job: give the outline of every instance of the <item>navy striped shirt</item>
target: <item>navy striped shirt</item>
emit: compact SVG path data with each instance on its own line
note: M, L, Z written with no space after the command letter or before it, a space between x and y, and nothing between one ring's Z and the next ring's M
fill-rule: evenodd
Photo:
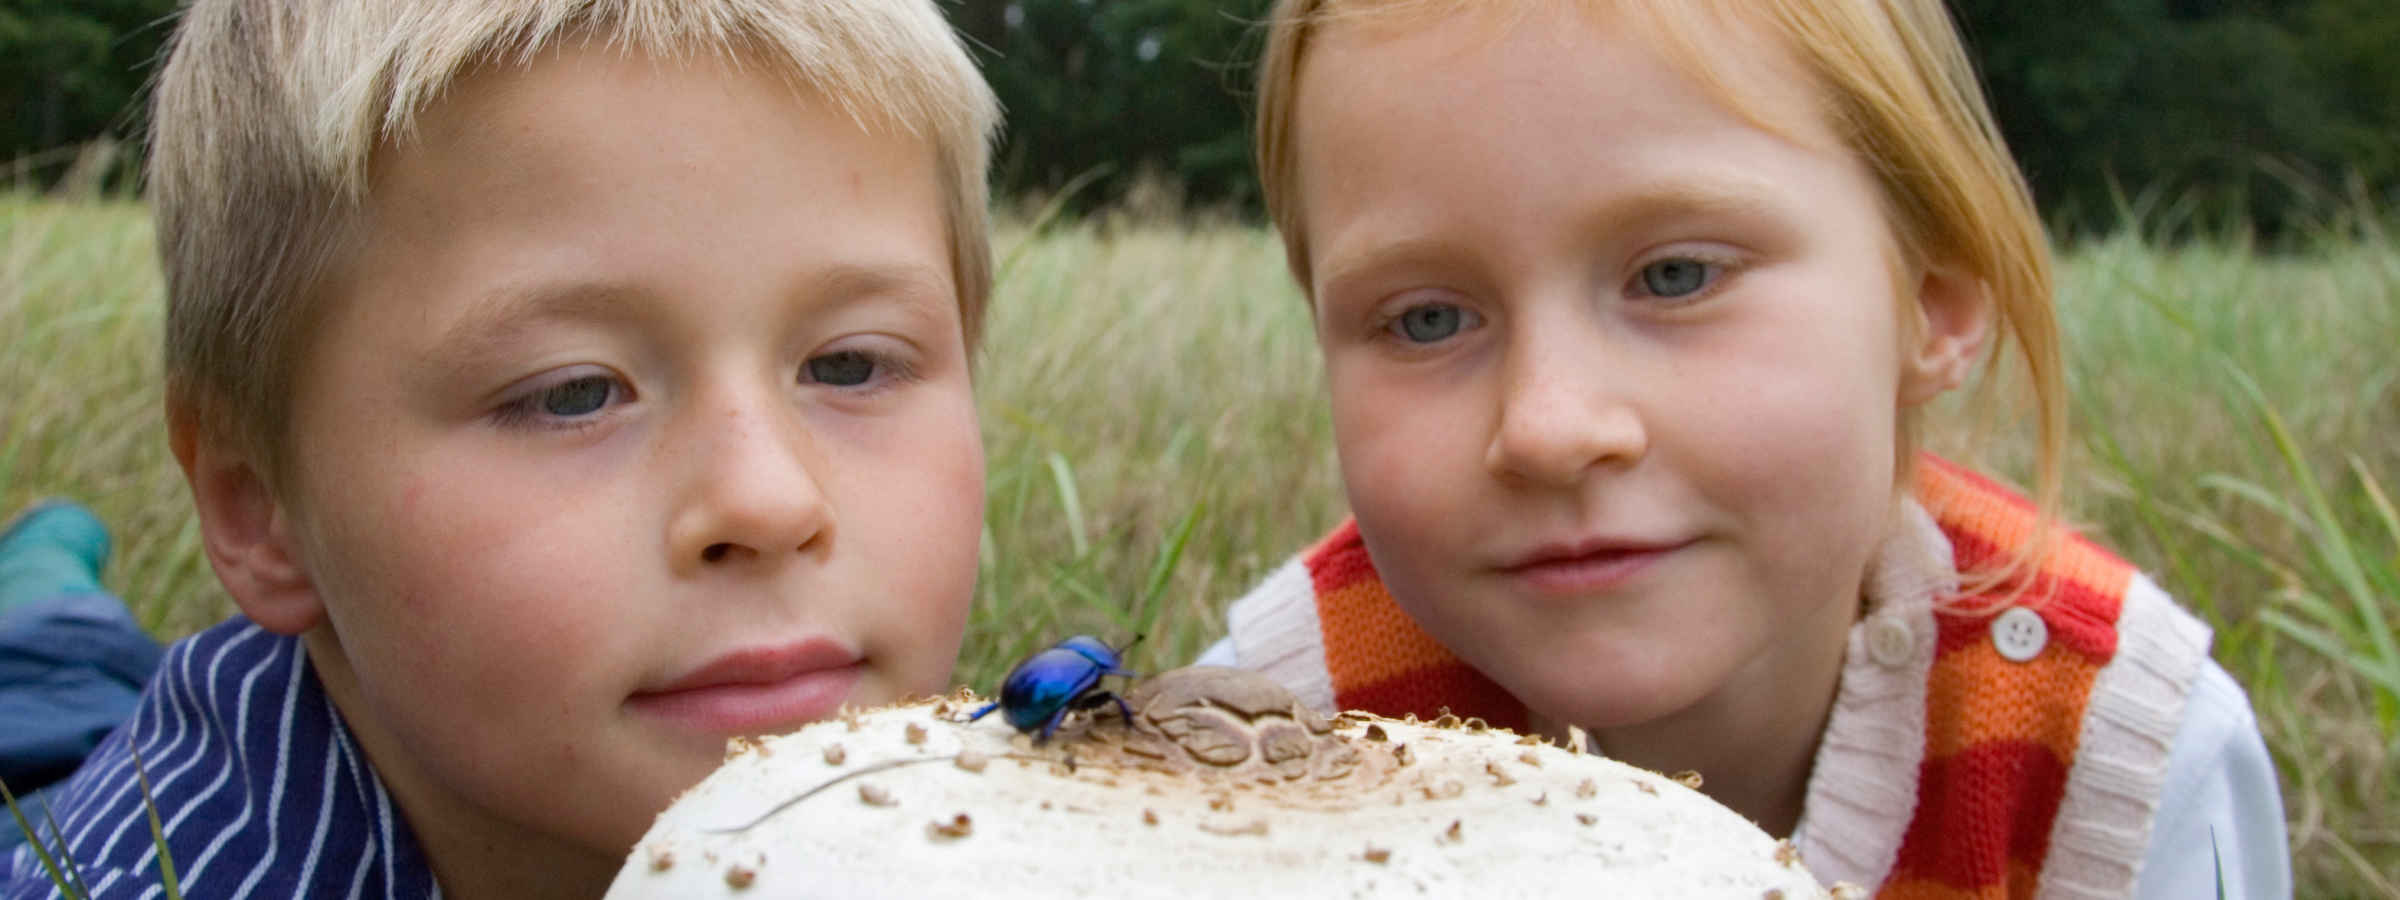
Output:
M47 793L50 809L91 898L162 898L156 850L136 775L135 748L148 779L183 896L198 898L431 898L440 894L415 839L317 679L300 642L236 618L173 645L131 719L106 739L76 773ZM56 897L48 875L27 846L0 860L0 900ZM37 823L47 847L58 846L47 825Z

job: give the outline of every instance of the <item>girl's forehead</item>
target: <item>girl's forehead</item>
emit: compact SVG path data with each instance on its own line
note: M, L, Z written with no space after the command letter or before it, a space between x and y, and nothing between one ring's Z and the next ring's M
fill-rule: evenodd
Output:
M1325 0L1312 6L1304 25L1316 47L1338 42L1359 50L1398 37L1439 29L1460 57L1470 56L1527 28L1566 42L1614 32L1630 32L1668 65L1704 87L1711 98L1756 125L1788 140L1813 143L1834 130L1823 78L1804 63L1783 23L1788 19L1769 12L1788 2L1737 2L1629 0Z

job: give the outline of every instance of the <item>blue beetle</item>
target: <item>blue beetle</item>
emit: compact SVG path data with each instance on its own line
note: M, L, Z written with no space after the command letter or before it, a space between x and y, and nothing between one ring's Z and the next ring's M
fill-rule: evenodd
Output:
M1006 677L1000 692L1000 699L977 710L968 720L973 722L996 709L1003 709L1008 722L1019 732L1040 731L1035 743L1045 742L1069 711L1095 708L1113 701L1129 726L1133 723L1124 700L1098 686L1104 675L1131 676L1135 674L1120 667L1120 652L1091 635L1078 635L1066 639L1019 662Z

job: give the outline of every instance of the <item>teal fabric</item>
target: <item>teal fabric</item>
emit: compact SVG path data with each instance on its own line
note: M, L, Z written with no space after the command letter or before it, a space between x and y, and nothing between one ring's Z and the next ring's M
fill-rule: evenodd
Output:
M85 507L64 501L51 501L29 508L0 533L0 615L35 601L66 594L104 594L99 578L111 551L111 541L105 526Z
M111 551L108 532L90 512L72 503L51 502L29 510L0 532L0 781L21 796L67 776L132 712L164 649L139 626L121 600L102 589L98 576ZM18 831L10 820L0 842Z

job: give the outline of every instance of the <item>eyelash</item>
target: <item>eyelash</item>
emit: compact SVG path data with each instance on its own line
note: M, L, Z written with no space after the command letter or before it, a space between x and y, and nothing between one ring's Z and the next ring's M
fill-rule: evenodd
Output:
M569 431L578 431L598 425L606 412L622 404L630 393L629 387L616 375L588 371L573 377L547 383L524 392L503 403L491 413L492 420L500 426L519 428L527 427ZM567 417L557 416L542 409L543 401L555 391L594 380L604 380L609 391L600 406L589 414Z
M599 425L607 412L623 404L631 393L630 387L617 375L598 372L585 372L571 377L545 383L514 396L491 411L490 416L495 424L508 428L541 428L566 431L579 431ZM918 379L915 368L894 354L867 349L843 349L813 355L801 363L798 381L802 384L817 384L853 394L871 396L898 385ZM596 409L584 415L558 416L543 409L544 401L555 392L594 380L604 381L609 391ZM810 371L811 363L844 355L857 356L873 367L865 382L857 385L826 384L813 378Z
M1721 291L1724 281L1738 271L1740 260L1727 256L1714 254L1683 252L1648 259L1636 268L1628 279L1626 288L1629 295L1648 299L1669 307L1683 306L1713 296ZM1662 296L1651 292L1645 283L1644 273L1657 265L1671 262L1691 262L1703 267L1705 278L1704 284L1687 294L1672 296Z
M1430 299L1399 308L1374 320L1372 334L1377 339L1410 351L1425 351L1445 345L1460 336L1480 328L1485 323L1479 313L1462 303ZM1435 306L1445 306L1456 310L1461 319L1456 331L1440 340L1425 342L1412 340L1402 330L1402 324L1410 313Z
M856 349L846 348L816 354L803 361L800 367L799 377L802 384L819 385L839 391L871 396L898 385L917 380L918 374L913 366L896 355L871 349ZM830 384L815 380L810 370L812 364L818 361L845 355L853 355L862 358L874 367L866 382L856 385Z

